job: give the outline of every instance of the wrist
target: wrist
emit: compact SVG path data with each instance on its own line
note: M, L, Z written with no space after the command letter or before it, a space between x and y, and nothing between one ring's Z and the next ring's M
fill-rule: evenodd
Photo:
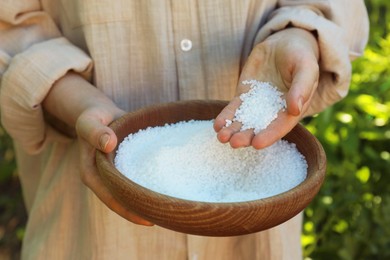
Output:
M319 60L320 56L318 43L316 33L303 29L295 27L289 27L285 29L277 32L276 32L268 37L267 40L275 40L283 44L298 44L307 50L311 50L311 53L315 56L316 60Z
M92 109L95 107L102 107L110 112L114 115L121 114L122 110L117 107L112 100L82 77L76 73L68 72L67 74L55 82L50 91L42 103L43 108L47 113L65 123L71 127L74 128L79 117L84 111Z

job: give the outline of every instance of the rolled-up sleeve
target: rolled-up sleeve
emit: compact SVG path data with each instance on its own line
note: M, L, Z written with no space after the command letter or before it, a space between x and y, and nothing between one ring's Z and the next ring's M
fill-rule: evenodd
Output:
M263 41L271 34L289 27L301 28L311 32L316 35L320 53L320 58L319 62L320 70L320 78L318 88L309 109L308 114L313 114L319 112L338 101L347 95L349 88L351 76L351 61L363 54L368 38L368 18L366 8L363 0L280 0L277 9L271 14L267 23L259 31L256 39L256 43Z
M50 17L44 12L40 10L40 5L38 1L26 1L0 1L3 8L3 2L8 7L0 9L0 98L0 108L2 124L15 141L19 143L26 151L33 154L40 152L46 142L60 137L59 133L55 132L44 120L44 114L41 104L55 82L70 70L77 72L87 78L90 77L92 63L90 57L63 37Z

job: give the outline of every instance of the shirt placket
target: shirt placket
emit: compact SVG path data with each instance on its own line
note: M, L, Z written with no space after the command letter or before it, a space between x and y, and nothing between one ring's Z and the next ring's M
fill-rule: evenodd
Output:
M206 85L204 72L202 64L204 62L202 58L202 42L197 5L197 1L181 0L171 0L172 14L172 22L174 46L175 50L178 81L178 90L180 99L202 99L207 97L206 92Z

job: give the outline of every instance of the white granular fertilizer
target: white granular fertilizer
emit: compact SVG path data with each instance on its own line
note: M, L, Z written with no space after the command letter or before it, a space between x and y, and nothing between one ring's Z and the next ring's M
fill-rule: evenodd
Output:
M269 83L255 80L248 80L241 82L245 85L250 85L250 90L247 92L240 95L240 98L242 102L240 106L236 111L233 121L237 121L242 123L241 131L249 129L254 129L254 133L256 134L267 127L277 117L278 111L286 109L286 102L283 97L282 99L283 93ZM229 126L232 123L227 121L225 126Z
M149 189L171 196L190 200L212 202L230 202L247 201L269 197L291 189L299 184L306 178L307 170L307 165L303 156L299 153L294 144L281 140L269 147L261 150L257 150L251 147L235 149L218 141L212 126L213 121L187 121L161 127L148 128L137 133L129 135L119 146L115 160L115 165L120 172L133 181Z

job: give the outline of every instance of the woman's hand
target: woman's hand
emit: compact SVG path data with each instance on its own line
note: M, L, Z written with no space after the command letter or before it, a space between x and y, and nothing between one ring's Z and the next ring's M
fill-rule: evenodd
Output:
M117 108L112 109L102 106L91 108L83 112L79 117L76 123L76 131L79 139L80 147L80 162L81 178L85 185L89 187L102 202L107 205L110 209L131 222L142 225L151 226L153 224L141 218L121 205L112 195L105 185L104 185L100 176L97 172L95 157L96 149L106 153L112 152L117 144L117 137L111 128L107 127L108 124L123 114L125 113Z
M103 183L101 178L97 171L95 159L96 148L106 153L113 151L117 144L117 138L112 129L108 127L108 124L125 113L125 112L117 107L110 99L84 79L78 75L73 73L69 73L54 84L53 87L44 101L43 106L47 112L70 126L74 127L80 144L80 166L81 178L84 184L89 187L102 202L112 210L124 218L136 224L151 226L153 224L141 218L120 204L113 196Z
M264 148L271 145L289 132L302 118L310 105L311 99L317 88L319 75L319 66L318 64L319 54L317 42L314 36L309 32L301 29L293 28L289 28L269 36L267 40L255 46L246 63L240 76L236 96L221 112L217 117L214 123L214 128L220 142L225 143L229 142L233 148L252 146L257 149ZM225 127L226 120L233 120L236 109L241 105L240 94L249 91L249 86L241 84L245 80L250 80L252 79L269 82L285 94L287 109L279 112L278 117L265 129L255 135L252 129L240 131L242 125L238 122L233 122L229 127Z

